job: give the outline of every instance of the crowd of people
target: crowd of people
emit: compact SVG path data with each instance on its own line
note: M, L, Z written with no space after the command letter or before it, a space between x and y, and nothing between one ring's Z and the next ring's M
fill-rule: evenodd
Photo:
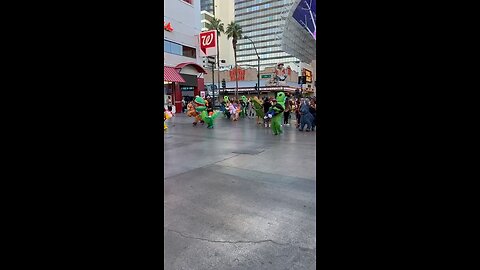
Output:
M254 106L253 98L249 97L246 102L234 98L232 99L222 101L220 110L224 112L226 118L236 122L242 117L252 118L257 118L257 124L262 124L266 128L271 127L272 107L275 106L276 102L275 98L271 97L263 97L261 105L264 116L257 116ZM289 126L294 115L296 123L296 128L302 131L314 131L316 127L316 101L315 97L311 98L303 98L287 97L283 114L283 125Z
M271 127L271 120L275 113L272 109L276 105L276 101L274 97L263 97L261 100L255 97L247 97L243 96L243 98L225 98L220 104L220 109L226 118L233 121L237 121L241 118L247 118L251 119L256 118L256 123L267 128ZM291 95L287 95L283 112L283 122L282 126L290 126L294 117L295 119L295 127L300 131L314 131L316 128L317 117L316 116L316 98L302 98ZM182 101L182 112L188 114L189 111L194 111L194 101L185 97ZM207 95L206 102L207 111L209 115L214 112L212 98ZM194 123L195 126L198 122L203 123L202 119L197 119ZM169 111L171 111L171 102L167 102Z

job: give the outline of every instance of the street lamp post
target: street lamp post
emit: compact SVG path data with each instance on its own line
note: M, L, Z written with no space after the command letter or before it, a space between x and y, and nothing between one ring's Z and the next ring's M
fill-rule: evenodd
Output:
M260 58L257 51L256 47L254 43L248 36L245 36L243 37L249 40L250 40L255 50L256 56L257 54L258 62L257 79L257 93L259 99L260 97L260 65Z
M215 63L212 63L212 96L213 94L212 103L212 107L214 110L215 106L215 90L214 77L214 73ZM219 74L219 71L218 72Z
M211 64L212 64L212 90L213 100L212 104L214 108L215 105L215 90L214 75L215 59L210 57L209 55L207 58L207 62Z

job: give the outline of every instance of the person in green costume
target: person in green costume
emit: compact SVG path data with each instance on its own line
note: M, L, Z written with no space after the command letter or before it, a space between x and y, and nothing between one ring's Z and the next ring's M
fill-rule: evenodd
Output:
M245 118L246 114L246 105L248 100L247 100L246 96L243 95L241 98L242 99L240 103L241 105L241 109L240 116L243 118Z
M263 119L264 117L263 103L259 98L255 96L252 100L253 106L257 119L257 124L261 124L260 119Z
M197 96L194 101L196 105L196 110L200 115L201 119L206 123L207 123L207 128L211 128L210 129L214 127L214 121L217 117L219 115L219 111L215 111L210 115L208 115L207 111L206 102L204 99L199 96Z
M285 93L283 92L278 92L275 100L274 105L272 105L274 112L275 110L275 115L272 117L271 124L272 131L274 135L278 135L282 133L283 133L281 126L281 120L283 111L284 113L285 107Z

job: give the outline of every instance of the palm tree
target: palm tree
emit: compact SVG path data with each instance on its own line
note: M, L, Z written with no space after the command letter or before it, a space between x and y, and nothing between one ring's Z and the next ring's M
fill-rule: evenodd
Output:
M221 20L214 17L209 21L211 23L207 25L208 30L216 30L217 32L217 66L218 70L217 75L218 89L220 89L220 64L219 45L219 38L222 32L223 34L224 32L224 25L222 21L221 23ZM213 91L215 91L214 88Z
M235 67L236 87L235 94L237 101L238 99L238 73L237 60L237 56L236 49L237 41L242 38L242 31L241 26L236 23L236 22L233 21L227 25L227 28L225 32L226 33L228 38L232 38L232 44L234 52Z

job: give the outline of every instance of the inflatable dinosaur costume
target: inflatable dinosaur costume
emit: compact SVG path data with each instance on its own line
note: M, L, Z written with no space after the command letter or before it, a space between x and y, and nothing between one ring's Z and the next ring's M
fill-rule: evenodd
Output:
M271 126L273 134L276 135L283 133L281 126L282 113L285 109L285 93L281 92L278 92L277 95L276 99L277 103L274 107L273 105L273 110L275 111L275 115L272 118L271 122L272 122Z
M165 132L168 128L168 126L167 126L165 121L171 118L172 117L172 113L170 111L164 110L164 130Z
M264 117L263 103L259 98L255 96L252 100L253 107L255 111L257 118L257 124L261 124L260 119L263 119Z
M214 111L212 115L208 115L207 111L206 102L204 99L199 96L197 96L194 101L196 106L196 111L204 122L207 123L207 128L213 128L214 126L214 121L217 117L219 115L219 111Z
M196 112L195 107L192 100L187 106L187 116L192 117L194 117L195 121L192 123L195 127L196 126L198 122L204 123L199 114L199 113Z

